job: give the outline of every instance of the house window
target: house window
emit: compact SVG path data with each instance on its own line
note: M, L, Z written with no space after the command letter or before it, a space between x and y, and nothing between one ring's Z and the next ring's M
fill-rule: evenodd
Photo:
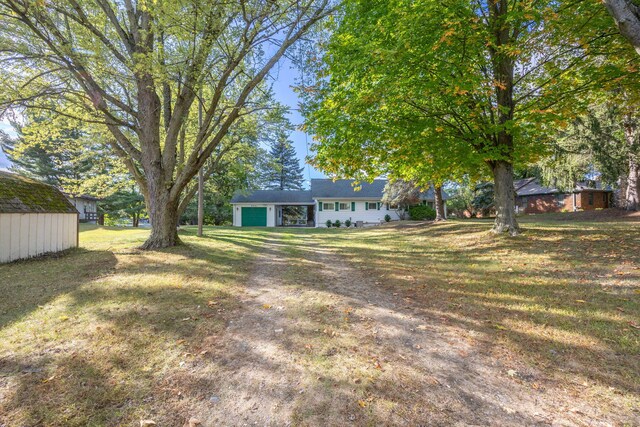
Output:
M378 205L377 202L366 202L366 206L368 210L376 210L378 209Z
M563 194L556 194L556 203L558 207L564 207L565 205L565 195Z
M516 212L518 212L526 210L528 206L528 197L526 196L521 196L517 198L516 203L517 208Z
M399 209L399 205L397 204L390 204L389 203L388 208L392 210L397 210Z
M588 195L588 203L589 205L593 205L594 203L594 194L593 192L589 192Z
M325 202L322 204L323 210L332 210L334 209L334 205L333 203L329 203Z
M344 202L340 202L339 205L339 210L341 211L346 210L350 210L350 206L349 203Z

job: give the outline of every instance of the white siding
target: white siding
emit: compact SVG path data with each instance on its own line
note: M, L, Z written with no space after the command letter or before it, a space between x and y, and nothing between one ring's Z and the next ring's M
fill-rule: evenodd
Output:
M84 220L85 218L85 212L89 212L93 213L97 212L97 205L96 201L82 198L73 198L69 197L68 200L74 205L76 209L79 213L79 219Z
M387 209L385 204L381 204L380 209L366 209L364 204L370 202L375 203L380 202L375 200L366 201L360 200L356 201L352 200L344 200L327 199L323 200L318 200L316 204L316 227L326 227L326 221L330 220L334 222L339 219L343 224L345 220L350 219L354 225L356 221L362 221L366 223L377 223L384 222L385 215L390 215L391 219L395 221L400 219L396 211L391 209ZM331 203L333 207L336 202L348 203L349 210L335 211L335 207L330 210L324 209L320 212L318 203ZM351 203L355 201L355 210L351 211Z
M242 226L242 218L241 213L242 207L267 207L267 227L275 227L276 221L276 210L274 204L260 204L258 203L254 204L247 203L243 204L233 204L233 225L238 227Z
M19 213L0 213L0 263L13 261L19 259L29 258L49 252L53 252L75 247L77 240L77 214L73 214Z

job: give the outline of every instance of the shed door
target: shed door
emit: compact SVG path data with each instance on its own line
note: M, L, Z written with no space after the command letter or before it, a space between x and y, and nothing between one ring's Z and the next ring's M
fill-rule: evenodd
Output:
M241 216L242 220L242 226L267 226L267 216L266 207L242 207L242 212Z

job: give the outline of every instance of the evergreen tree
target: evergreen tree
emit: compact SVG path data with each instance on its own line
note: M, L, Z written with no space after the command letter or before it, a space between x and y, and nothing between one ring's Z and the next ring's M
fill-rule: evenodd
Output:
M265 188L269 189L284 190L302 190L304 179L303 173L304 167L300 165L294 148L288 139L285 131L280 131L275 136L271 143L270 155L272 163L265 174Z

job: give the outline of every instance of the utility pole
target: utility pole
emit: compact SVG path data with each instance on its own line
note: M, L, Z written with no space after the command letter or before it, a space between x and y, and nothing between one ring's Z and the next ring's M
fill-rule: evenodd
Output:
M204 206L204 173L203 171L204 167L199 169L198 178L198 229L197 236L202 238L203 234L203 228ZM198 116L199 130L202 126L202 118L203 114L202 107L202 89L200 89L200 92L198 108Z

